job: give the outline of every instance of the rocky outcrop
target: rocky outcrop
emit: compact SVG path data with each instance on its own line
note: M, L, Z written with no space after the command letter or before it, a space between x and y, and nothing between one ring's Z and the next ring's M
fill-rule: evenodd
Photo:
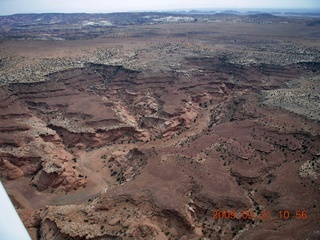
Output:
M18 167L12 164L7 160L3 159L0 159L0 163L1 169L0 171L2 176L7 176L5 177L9 180L13 180L23 176L24 174L24 172Z
M241 219L242 211L252 210L256 213L267 207L271 210L287 209L278 205L285 202L292 210L302 203L310 210L316 208L318 193L314 191L319 181L318 172L319 127L317 122L311 122L296 115L262 104L260 93L262 89L273 89L285 86L284 81L302 76L304 65L278 66L274 64L240 64L225 57L185 58L182 66L172 66L172 71L143 73L118 66L91 63L49 74L42 82L9 84L1 89L0 106L0 176L9 186L15 200L23 213L30 209L36 212L26 221L29 228L33 228L40 239L184 239L241 238L244 231L248 232L271 223L278 226L274 219L260 224L259 219ZM241 214L233 219L212 219L214 211L233 210ZM315 74L316 65L307 70ZM15 193L15 182L19 188ZM162 44L165 48L171 44Z
M27 177L32 185L39 191L42 191L51 189L61 191L70 191L84 185L87 181L78 177L79 173L74 168L75 164L72 160L73 156L69 153L65 151L62 139L55 132L47 127L45 122L35 116L28 108L24 107L22 101L5 88L1 88L2 93L0 101L0 106L3 110L0 113L1 124L0 139L2 139L0 151L0 177L7 180L13 181L22 177ZM16 110L18 114L12 112Z
M143 239L168 235L168 231L172 235L178 232L178 236L182 236L188 234L192 236L193 227L192 227L184 214L174 210L166 209L160 209L152 199L141 196L118 195L111 198L104 196L97 197L87 204L83 205L75 205L52 207L48 207L32 216L33 221L29 221L29 226L40 228L39 234L41 239L48 237L66 238L79 239L128 239L132 238L137 239ZM166 222L171 222L172 226L167 226ZM125 218L121 217L123 215L127 216Z
M111 172L111 176L114 176L120 184L124 182L129 181L138 176L143 166L144 167L147 163L147 156L136 148L132 149L127 152L115 152L110 156L106 159L109 165L109 168Z

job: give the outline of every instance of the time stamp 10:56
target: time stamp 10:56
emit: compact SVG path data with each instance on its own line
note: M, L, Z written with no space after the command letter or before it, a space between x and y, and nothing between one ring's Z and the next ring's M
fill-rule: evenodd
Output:
M271 211L267 210L262 210L258 212L257 212L253 210L244 210L240 212L238 212L234 210L213 210L213 214L212 218L215 219L236 219L261 220L271 219L273 217L277 217L284 220L293 219L304 220L308 218L308 215L306 210L298 210L294 211L282 210L275 212L271 213Z

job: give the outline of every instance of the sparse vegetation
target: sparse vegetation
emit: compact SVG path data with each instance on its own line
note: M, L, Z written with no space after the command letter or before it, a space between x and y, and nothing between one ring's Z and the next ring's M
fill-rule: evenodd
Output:
M289 210L298 206L317 213L319 165L319 107L319 48L314 40L315 27L307 26L304 18L276 18L264 15L255 17L242 15L221 16L214 14L170 13L97 14L72 16L60 14L6 17L5 31L0 29L3 39L0 49L0 79L2 87L0 91L0 176L17 198L20 213L26 216L32 212L38 233L61 233L78 238L115 237L148 239L156 236L174 239L192 238L227 239L237 238L250 239L251 234L269 234L269 229L284 229L279 221L212 219L212 208L233 209L241 214L244 208L250 208L257 214L278 210L284 201ZM312 238L308 233L317 229L316 216L309 214L310 220L300 236L291 220L286 222L287 237ZM28 192L30 199L23 196L26 190L21 183L28 180L32 191ZM39 205L48 205L44 210L33 212ZM47 23L43 16L54 21ZM272 232L277 239L279 232Z

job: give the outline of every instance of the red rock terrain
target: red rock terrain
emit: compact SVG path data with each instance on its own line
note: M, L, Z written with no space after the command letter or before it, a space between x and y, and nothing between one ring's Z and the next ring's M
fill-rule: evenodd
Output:
M1 91L1 152L1 175L6 177L9 181L21 178L27 178L34 187L41 191L53 188L58 190L70 191L71 189L79 187L85 184L84 180L78 178L77 173L73 168L72 155L65 150L62 140L57 134L46 126L46 123L34 115L17 96L8 91L8 89L3 88Z
M237 56L236 41L232 51L215 52L215 56L202 56L211 51L201 49L195 54L181 55L180 51L167 44L167 57L181 66L168 67L163 59L155 53L158 49L137 51L143 61L149 52L159 65L157 69L140 68L130 69L118 64L106 64L87 61L81 65L43 75L41 81L27 82L12 82L1 85L0 93L0 177L33 239L285 239L319 239L319 172L320 126L317 118L319 110L311 106L317 105L319 70L317 61L282 64L260 63L241 64ZM235 210L238 216L233 219L214 219L214 210ZM243 219L242 213L251 210L255 215L255 219ZM299 93L300 102L291 101L292 92ZM289 211L291 216L285 220L280 212ZM189 51L194 45L183 42L185 48ZM296 219L302 211L307 211L303 219ZM310 105L304 105L304 99L309 99ZM302 110L312 110L314 115Z
M140 238L155 236L173 236L177 237L201 235L211 237L220 232L225 237L240 234L239 230L253 227L262 228L268 222L236 220L211 220L213 209L256 210L267 209L273 212L282 209L294 211L301 206L311 211L316 205L312 188L306 192L311 197L306 206L305 189L304 184L319 184L315 181L299 184L299 178L287 178L299 171L300 161L315 161L318 152L311 149L317 150L319 126L309 123L310 134L297 128L296 124L309 121L298 116L293 127L278 122L289 115L279 110L260 106L257 93L263 84L265 71L275 73L277 77L270 83L268 89L281 86L283 78L289 78L304 73L296 66L278 68L265 65L262 72L258 67L238 67L213 59L189 59L188 66L199 69L192 81L179 76L165 75L145 78L138 72L129 71L121 67L111 67L91 64L86 67L51 74L46 82L26 84L12 84L2 89L1 169L2 175L14 182L24 177L38 191L68 191L82 187L91 179L77 172L77 155L84 151L103 152L100 158L92 161L102 161L102 168L97 168L97 174L105 168L110 176L102 178L110 190L103 191L85 204L52 207L48 207L36 213L34 222L29 224L40 229L40 234L50 238L71 236L76 238L109 237L113 236ZM237 83L228 81L228 75L232 71ZM310 214L307 222L312 225L315 214ZM295 226L298 222L291 220L286 227ZM171 85L164 85L166 79L173 79ZM128 150L120 150L124 144Z

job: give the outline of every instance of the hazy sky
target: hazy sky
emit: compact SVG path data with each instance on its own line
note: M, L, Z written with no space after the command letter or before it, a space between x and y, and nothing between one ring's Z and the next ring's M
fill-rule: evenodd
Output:
M56 12L86 12L90 13L94 12L97 13L126 11L157 10L173 10L182 9L225 8L273 8L298 9L307 8L311 9L320 8L320 0L0 0L0 15L5 15L17 13L33 13Z

